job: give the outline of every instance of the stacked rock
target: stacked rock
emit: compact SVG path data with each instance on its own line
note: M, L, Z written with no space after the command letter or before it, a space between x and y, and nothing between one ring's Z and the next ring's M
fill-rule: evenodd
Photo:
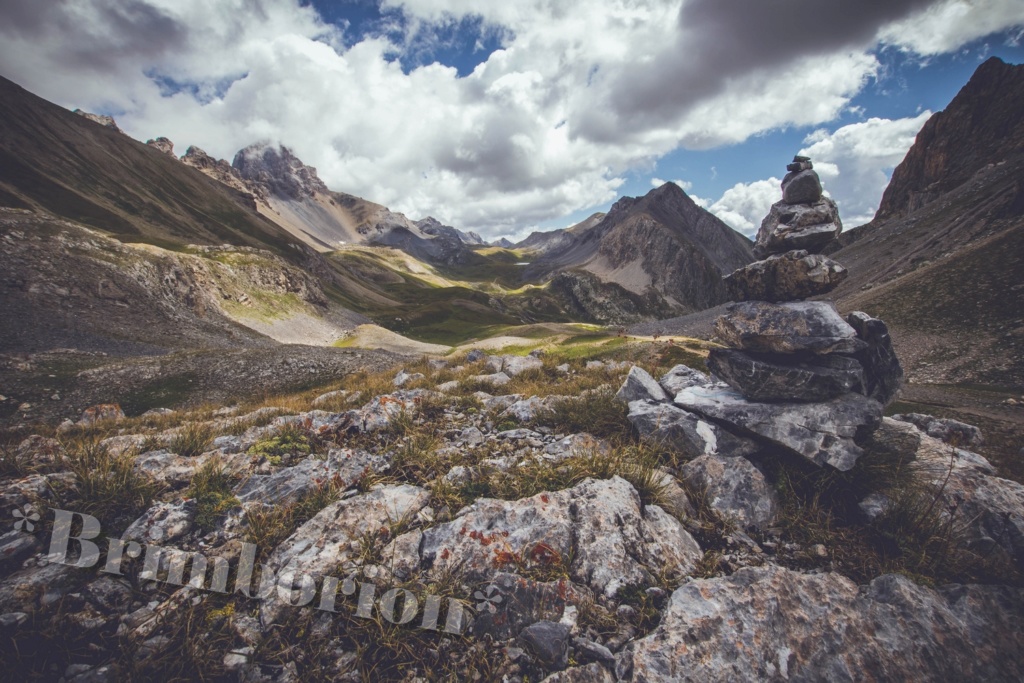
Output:
M842 231L836 203L822 195L821 183L808 158L797 156L782 183L783 199L772 206L758 233L755 254L763 259L734 272L724 279L735 302L716 323L716 333L730 348L711 351L707 367L735 392L720 386L695 387L682 391L675 399L676 405L733 427L740 434L755 437L796 453L820 465L827 464L841 470L850 470L862 452L860 445L880 424L884 406L894 398L903 376L884 323L858 311L843 319L831 303L801 300L832 291L847 275L845 268L819 252Z

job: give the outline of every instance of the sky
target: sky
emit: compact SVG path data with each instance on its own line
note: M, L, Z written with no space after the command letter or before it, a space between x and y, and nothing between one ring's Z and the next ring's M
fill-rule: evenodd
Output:
M995 55L1011 63L1024 63L1024 0L213 0L0 0L0 74L62 106L113 115L122 129L139 140L168 136L181 156L190 144L230 161L238 150L257 141L287 145L333 189L365 197L416 219L427 216L492 239L569 226L626 195L637 196L671 180L736 230L751 236L781 191L778 184L793 154L809 154L848 228L871 220L889 176L930 114L944 108L982 60Z

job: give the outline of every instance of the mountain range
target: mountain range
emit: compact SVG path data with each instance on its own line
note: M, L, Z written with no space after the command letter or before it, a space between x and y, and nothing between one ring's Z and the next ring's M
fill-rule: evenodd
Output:
M133 357L226 348L272 349L281 344L330 345L373 342L394 350L449 347L536 324L593 323L617 326L642 323L635 331L685 331L729 299L721 277L754 260L751 242L698 205L678 186L669 182L641 197L629 197L567 229L534 233L520 242L487 244L474 232L445 225L432 217L415 220L377 203L330 188L288 148L260 142L238 151L231 162L215 159L193 145L179 158L166 137L141 143L122 133L112 118L67 111L0 78L0 221L4 293L0 315L17 323L0 329L2 353L49 353L59 349ZM832 248L851 275L833 295L842 310L864 309L889 320L912 375L931 382L978 382L1024 387L1024 326L1021 282L1024 143L1024 68L993 59L983 63L945 111L933 115L892 177L874 221L843 233Z

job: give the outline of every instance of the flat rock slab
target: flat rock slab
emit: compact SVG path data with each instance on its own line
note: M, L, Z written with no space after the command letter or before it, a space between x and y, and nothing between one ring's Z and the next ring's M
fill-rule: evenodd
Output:
M811 204L793 204L781 201L773 205L761 225L757 235L754 253L756 257L763 258L768 255L803 249L816 253L837 237L842 228L837 205L829 198L823 196L818 202Z
M727 577L692 581L675 590L656 630L632 647L632 680L644 682L782 680L805 681L946 681L955 680L1016 681L1024 678L1024 632L1019 627L1020 614L1024 613L1024 590L1018 588L954 585L936 589L919 586L901 575L883 575L862 588L836 573L808 575L777 567L744 568Z
M760 356L732 349L712 349L707 360L709 369L719 378L751 400L762 401L819 401L828 400L852 391L863 393L865 384L864 370L858 361L848 357L835 355L798 357L778 355Z
M823 255L810 253L805 250L794 250L758 261L736 270L724 278L730 297L735 301L759 300L773 302L780 302L804 299L832 291L847 277L848 272L842 265Z
M847 322L856 332L859 338L864 342L865 346L856 356L863 366L866 374L866 390L868 395L887 406L896 398L903 382L904 372L896 354L886 324L882 321L862 312L851 312L847 318Z
M881 422L883 408L877 401L856 393L848 393L829 401L814 403L766 403L749 401L740 394L730 389L694 387L679 393L675 400L676 406L726 424L743 433L788 450L818 465L829 465L841 471L849 470L864 452L857 442L868 438Z
M704 455L722 455L731 457L754 454L758 449L757 444L750 440L732 435L714 422L670 404L641 401L630 402L628 418L645 442L661 447L676 450L688 459Z
M852 353L864 350L869 346L858 338L855 329L842 319L832 304L825 302L797 302L777 304L759 301L748 301L730 305L726 314L718 318L715 325L716 334L729 346L747 351L766 353L793 353L808 352L817 354Z

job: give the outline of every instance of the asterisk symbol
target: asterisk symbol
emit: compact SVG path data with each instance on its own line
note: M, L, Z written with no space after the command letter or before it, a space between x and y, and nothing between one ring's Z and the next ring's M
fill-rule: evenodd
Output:
M485 610L492 614L497 611L497 606L503 601L503 597L497 586L492 584L487 586L484 591L477 590L473 595L474 599L481 601L476 605L476 610L480 612Z
M23 530L31 534L34 530L34 526L33 522L38 522L40 517L31 505L26 504L22 509L13 509L12 516L17 520L14 524L15 530L21 531Z

